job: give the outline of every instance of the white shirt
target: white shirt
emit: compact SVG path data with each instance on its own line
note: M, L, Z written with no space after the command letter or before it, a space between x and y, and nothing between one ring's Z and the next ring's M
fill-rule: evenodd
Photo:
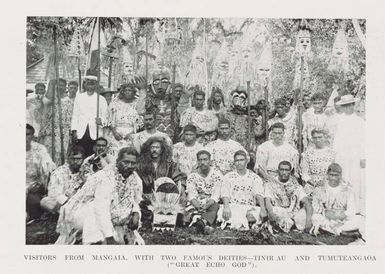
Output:
M71 130L76 130L78 138L81 139L85 133L87 126L89 126L90 136L92 139L96 139L96 123L95 119L97 115L97 92L89 96L86 92L77 94L74 104L73 111L72 119ZM103 96L99 96L99 116L101 119L103 124L106 124L107 120L107 113L108 109L106 100Z

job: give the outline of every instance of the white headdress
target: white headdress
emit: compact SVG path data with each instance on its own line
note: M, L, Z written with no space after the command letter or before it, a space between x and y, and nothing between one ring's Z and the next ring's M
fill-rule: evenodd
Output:
M333 46L331 59L329 65L329 70L347 73L349 69L349 60L348 43L347 38L345 32L341 27L337 32L336 37Z

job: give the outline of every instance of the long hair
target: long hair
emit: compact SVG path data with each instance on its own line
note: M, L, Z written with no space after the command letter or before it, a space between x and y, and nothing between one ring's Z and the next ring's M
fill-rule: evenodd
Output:
M225 107L224 95L221 89L216 87L213 87L210 97L208 100L208 109L211 110L212 110L213 106L213 100L216 93L219 93L221 95L222 101L222 105Z
M151 146L154 142L159 142L161 146L161 151L159 165L162 166L172 161L172 156L171 149L167 144L164 138L162 137L151 137L142 145L141 150L141 152L139 157L138 166L142 174L152 174L153 170L153 168L150 148Z

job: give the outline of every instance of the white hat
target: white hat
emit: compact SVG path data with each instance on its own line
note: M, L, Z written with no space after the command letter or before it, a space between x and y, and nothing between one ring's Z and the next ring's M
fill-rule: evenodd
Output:
M347 95L345 95L341 96L340 102L339 100L336 104L337 105L343 105L355 103L360 100L356 98L355 99L353 95L349 94Z
M98 78L95 76L92 75L88 75L84 77L84 80L92 80L97 81Z

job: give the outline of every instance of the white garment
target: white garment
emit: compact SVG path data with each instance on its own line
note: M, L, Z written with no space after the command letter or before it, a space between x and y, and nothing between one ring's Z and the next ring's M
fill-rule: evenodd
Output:
M96 139L96 123L95 119L97 116L97 93L91 94L93 95L88 95L87 92L77 94L74 102L73 113L72 117L71 130L76 130L78 138L81 139L85 133L88 124L89 127L90 135L91 139ZM107 126L107 121L108 109L107 102L103 96L99 96L99 116L101 119L103 124Z
M233 168L234 157L234 153L239 150L242 150L246 152L248 158L247 161L249 161L249 157L247 152L243 146L239 143L235 141L230 139L226 141L219 139L211 142L207 144L206 149L211 155L212 165L219 170L224 174L230 172Z
M259 166L264 169L266 172L270 172L274 174L277 172L279 163L282 161L289 161L292 165L292 166L296 174L298 172L298 168L299 156L298 151L292 146L286 142L279 146L274 145L273 141L269 140L258 146L256 153L256 163L254 169L257 170Z
M357 207L361 213L364 207L364 185L361 166L359 161L365 159L365 124L364 120L355 114L347 115L342 113L339 117L334 138L334 149L336 152L336 163L340 164L342 168L342 175L344 179L352 184L353 190L357 198Z

